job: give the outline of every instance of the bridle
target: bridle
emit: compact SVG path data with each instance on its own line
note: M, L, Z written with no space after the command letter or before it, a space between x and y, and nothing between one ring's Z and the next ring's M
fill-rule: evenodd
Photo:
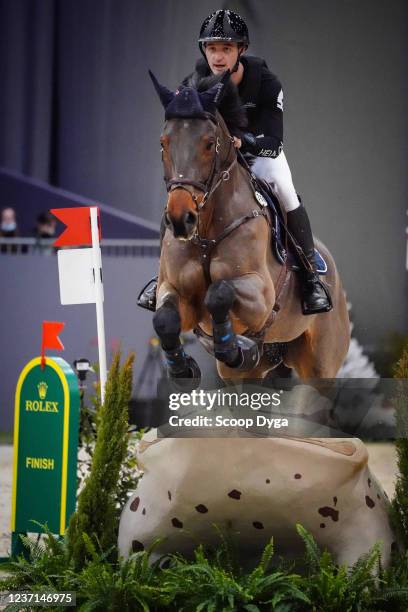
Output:
M215 153L213 157L211 169L208 177L206 181L202 182L187 178L179 178L168 179L164 177L167 192L170 193L176 189L183 189L190 194L198 212L200 211L222 182L230 180L230 173L232 169L237 162L237 157L235 154L233 160L226 169L221 169L222 161L220 158L220 138L218 134L216 138ZM220 124L214 115L207 112L204 115L216 125L216 134L220 128ZM198 196L188 187L194 187L199 190L204 194L200 201ZM234 147L234 138L228 135L230 146L227 157L229 159L232 147Z

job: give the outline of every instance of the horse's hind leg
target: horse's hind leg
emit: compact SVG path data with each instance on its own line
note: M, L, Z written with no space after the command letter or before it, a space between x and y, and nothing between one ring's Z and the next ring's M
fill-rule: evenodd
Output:
M227 281L221 280L213 283L208 289L205 300L205 304L212 317L214 348L214 354L217 360L225 364L230 368L244 370L251 370L257 366L260 358L260 353L258 345L251 339L235 334L232 328L232 324L229 313L235 298L235 291L232 285Z
M313 325L299 337L288 344L284 364L295 369L300 378L305 379L335 378L337 373L343 362L348 350L350 334L347 315L341 320L335 317L336 313L332 311L331 313L317 315Z
M293 403L292 409L296 408L301 414L307 415L306 425L313 423L317 425L332 426L339 430L335 419L334 406L333 402L337 394L335 378L347 352L348 344L348 326L346 320L341 328L336 328L335 311L330 313L318 314L312 326L299 337L288 344L285 359L285 364L294 368L299 376L307 385Z
M169 376L177 386L177 379L179 379L180 387L186 390L192 390L198 387L200 383L201 375L200 370L195 360L186 354L180 340L181 324L180 314L176 305L172 300L167 300L156 311L153 317L153 326L160 340L162 348L166 357L168 372Z

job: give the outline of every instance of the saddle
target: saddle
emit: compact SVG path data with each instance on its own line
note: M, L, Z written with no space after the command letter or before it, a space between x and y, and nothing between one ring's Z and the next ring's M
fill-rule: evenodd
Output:
M267 217L271 228L272 251L280 265L286 264L287 269L296 271L300 269L294 238L290 236L286 221L286 215L272 189L271 185L266 181L257 177L252 173L247 161L242 154L238 154L238 160L249 173L254 195L261 209L261 214ZM283 361L286 349L286 343L282 342L268 343L263 342L265 332L272 323L279 307L279 303L276 303L264 327L258 332L254 333L247 331L242 335L252 338L258 345L258 350L263 354L274 368L279 366ZM209 335L198 325L193 331L199 341L208 353L214 356L214 349L213 336ZM327 271L327 264L319 252L315 249L315 262L316 271L323 276ZM249 215L238 220L238 225L254 216L259 216L256 210ZM201 239L199 243L206 253L208 244ZM209 264L209 258L205 253L206 260ZM232 230L232 226L229 226L228 233ZM223 239L223 233L219 238Z
M271 185L263 179L255 176L257 189L261 195L259 199L255 193L255 196L259 204L267 210L272 231L272 250L278 262L283 265L286 261L288 269L298 272L300 268L293 240L289 238L287 234L286 215L272 189ZM317 273L324 276L327 272L327 264L319 251L315 249L315 266ZM243 164L246 168L250 173L250 168Z

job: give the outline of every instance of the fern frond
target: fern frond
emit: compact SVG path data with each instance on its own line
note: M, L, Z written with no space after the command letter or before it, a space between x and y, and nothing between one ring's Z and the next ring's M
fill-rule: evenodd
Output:
M311 572L312 571L317 571L320 565L321 555L322 554L315 540L311 534L300 524L296 524L296 528L298 535L302 538L305 548L305 553L306 561Z

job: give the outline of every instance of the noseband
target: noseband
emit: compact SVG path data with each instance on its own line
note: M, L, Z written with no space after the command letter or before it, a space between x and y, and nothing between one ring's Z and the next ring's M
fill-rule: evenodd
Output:
M214 192L223 181L228 181L230 177L230 173L233 167L237 162L237 156L235 155L233 160L229 166L225 169L220 169L221 161L219 156L220 144L220 139L218 135L216 139L215 154L212 161L212 165L208 179L204 182L196 181L192 179L184 178L168 179L164 177L167 192L170 193L176 189L183 189L190 194L196 206L197 212L199 212ZM193 191L187 187L194 187L204 193L204 197L200 201ZM215 124L218 132L219 123L210 113L205 113L207 118ZM227 158L229 157L231 148L234 144L234 138L229 135L230 147Z

